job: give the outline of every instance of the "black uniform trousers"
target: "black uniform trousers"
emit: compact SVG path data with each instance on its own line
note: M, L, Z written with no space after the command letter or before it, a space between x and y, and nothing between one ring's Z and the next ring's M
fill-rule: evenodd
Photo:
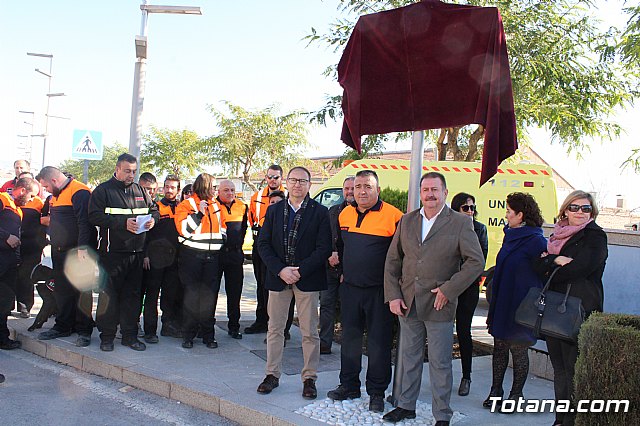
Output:
M216 308L220 283L218 279L219 269L219 252L205 252L184 248L180 252L179 276L184 288L183 323L183 341L193 340L197 334L201 335L205 344L214 340L215 336L214 329Z
M15 289L17 278L17 267L8 267L0 276L0 342L5 342L9 340L9 335L10 335L7 324L8 317L11 313L12 307L14 306L15 296Z
M179 324L178 318L181 308L176 306L178 302L182 305L182 298L178 296L178 292L181 296L181 288L176 261L165 267L155 267L152 260L150 270L144 270L142 283L140 307L143 308L143 315L144 331L145 335L156 335L158 323L158 302L161 290L169 294L165 296L165 306L160 308L163 310L163 323L174 321Z
M339 277L338 272L328 266L327 271L327 277L328 289L320 292L320 330L319 334L321 346L331 348L333 340L335 323L336 309L336 305L339 298Z
M18 269L18 278L16 288L16 302L23 303L26 307L27 311L31 310L34 304L34 284L31 278L31 273L36 266L40 263L41 257L41 251L38 253L29 255L25 255L22 251L22 262Z
M257 302L255 323L262 325L267 326L268 320L267 306L268 302L268 290L265 289L264 282L266 266L263 262L259 254L257 247L257 236L254 231L254 243L252 251L252 261L255 279L257 284L256 293Z
M143 253L109 252L101 256L101 260L106 276L105 282L99 296L96 318L97 325L102 342L113 342L119 322L124 343L137 339L140 297L143 270Z
M161 284L160 307L162 311L162 322L163 326L172 325L181 331L183 318L183 306L184 300L183 287L179 277L178 260L176 259L171 265L164 269L164 276Z
M241 316L240 307L241 298L243 286L243 271L244 255L241 248L226 248L225 246L220 254L219 262L220 262L218 274L218 288L220 288L220 283L224 274L225 290L227 298L227 314L229 322L228 327L229 331L239 331L240 325L239 321Z
M53 274L55 286L53 293L56 303L56 309L57 311L54 329L61 332L72 332L74 331L83 336L91 336L94 327L94 323L92 315L93 299L91 290L87 291L81 291L72 285L67 278L64 272L65 261L68 255L73 256L77 256L76 250L70 251L66 250L60 251L53 247L51 251L53 266Z
M575 366L578 356L578 345L574 343L551 337L546 337L546 343L550 360L552 364L554 373L554 388L556 401L561 400L569 400L575 403L574 394L574 387L573 383L575 371ZM556 412L556 420L562 422L563 425L573 426L575 421L575 413L568 413Z
M393 316L384 301L384 290L382 285L367 287L358 287L344 282L340 285L341 315L343 332L342 337L340 383L349 390L360 390L360 381L359 377L362 363L362 346L364 330L367 329L367 341L368 363L366 378L366 390L369 395L379 395L383 396L391 380L391 358L393 323Z
M471 333L471 327L474 313L479 300L479 287L478 282L474 282L459 296L456 311L456 332L460 348L462 371L462 377L466 379L471 379L473 349L473 345Z

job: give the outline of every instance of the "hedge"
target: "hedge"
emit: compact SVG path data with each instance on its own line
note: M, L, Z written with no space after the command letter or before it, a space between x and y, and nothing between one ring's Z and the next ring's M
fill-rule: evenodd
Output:
M613 314L593 313L583 325L579 337L579 356L576 364L574 380L575 392L575 401L584 400L629 400L629 410L625 413L577 413L576 425L586 426L605 425L640 425L640 316Z

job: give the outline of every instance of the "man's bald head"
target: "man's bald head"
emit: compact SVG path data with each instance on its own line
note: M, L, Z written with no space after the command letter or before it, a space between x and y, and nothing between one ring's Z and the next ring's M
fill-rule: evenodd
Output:
M230 204L235 198L235 186L232 181L228 179L223 179L225 180L220 181L218 187L218 196L221 201L225 204Z

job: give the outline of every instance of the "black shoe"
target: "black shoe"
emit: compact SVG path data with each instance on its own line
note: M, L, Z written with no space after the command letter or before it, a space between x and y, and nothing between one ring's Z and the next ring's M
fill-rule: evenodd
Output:
M257 388L257 392L263 394L267 394L271 393L273 389L277 388L279 385L279 379L273 375L269 374L265 378L262 382Z
M148 334L144 336L144 341L147 343L151 344L155 344L159 342L159 339L157 335L153 334Z
M504 407L504 401L510 400L515 401L515 403L513 407L517 407L517 404L519 400L524 398L522 393L518 393L520 394L510 394L508 398L501 401L500 410L501 413L506 414L511 414L515 413L515 409L513 408L510 410L505 410Z
M348 399L360 398L361 394L360 389L354 390L350 390L344 387L341 383L337 388L327 393L327 397L335 401L340 401Z
M285 341L291 339L291 335L289 330L285 330L284 333L284 337Z
M210 349L218 348L218 342L214 339L205 343L207 348L212 348Z
M186 340L181 344L182 348L189 349L193 348L193 341L191 340Z
M104 340L100 345L100 349L101 351L110 352L114 350L114 345L113 341L105 342Z
M242 339L242 334L237 330L229 330L228 333L228 335L234 339Z
M384 396L382 395L370 395L369 411L381 413L384 411Z
M448 421L444 421L440 420L435 423L435 426L446 426L450 425L450 422Z
M470 388L471 380L469 379L462 378L461 381L458 391L458 395L462 396L466 396L470 393Z
M331 346L321 344L320 347L320 354L322 355L329 354L333 353L331 351Z
M67 337L71 335L71 331L63 332L62 332L52 328L52 329L39 333L38 338L38 340L50 340L62 337Z
M10 350L17 349L21 348L21 342L16 340L14 340L8 339L0 343L0 349L5 350Z
M123 339L121 343L123 346L127 346L134 350L138 351L142 351L146 350L146 345L142 342L141 342L136 338L132 339Z
M412 419L416 418L416 414L415 410L408 410L398 407L383 416L382 420L388 422L395 423L399 422L405 419Z
M314 379L306 379L303 384L303 388L302 397L305 399L316 399L317 397L317 390L316 388Z
M75 344L78 347L85 347L89 346L91 341L91 337L90 336L82 335L78 335Z
M245 328L244 331L245 334L257 334L266 333L268 329L267 324L254 323L253 324Z
M504 392L502 388L496 388L492 387L489 396L484 400L483 404L482 404L484 408L490 408L492 407L494 403L492 399L492 398L496 397L500 399L501 400L504 394ZM501 401L497 401L497 406L500 407L501 403Z
M5 376L2 374L0 374L0 383L3 383L5 380Z

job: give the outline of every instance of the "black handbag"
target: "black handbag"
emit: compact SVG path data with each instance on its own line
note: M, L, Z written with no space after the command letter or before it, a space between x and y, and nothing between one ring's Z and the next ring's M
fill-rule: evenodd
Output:
M532 330L536 338L552 337L576 343L579 331L586 314L580 298L569 295L571 284L567 287L566 293L562 293L548 290L552 280L559 268L556 268L549 277L543 289L531 288L516 311L515 322Z

